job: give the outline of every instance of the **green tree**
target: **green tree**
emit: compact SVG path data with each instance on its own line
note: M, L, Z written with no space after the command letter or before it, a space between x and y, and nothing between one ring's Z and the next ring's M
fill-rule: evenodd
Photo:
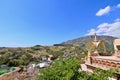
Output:
M109 70L104 70L97 68L93 71L93 74L89 76L91 77L89 78L92 78L92 80L108 80L108 77L111 77L113 75L113 71Z
M71 58L63 58L59 60L61 61L56 61L49 67L48 68L41 71L40 72L41 75L36 78L36 80L73 80L77 77L75 76L78 75L78 70L80 67L79 63L77 58L73 57Z
M40 70L40 75L35 79L38 80L108 80L108 77L111 77L115 71L111 70L104 70L97 68L95 70L94 69L92 74L90 74L84 71L79 71L80 67L78 60L76 57L73 57L69 58L64 58L59 60L61 61L56 61L49 67L43 70Z

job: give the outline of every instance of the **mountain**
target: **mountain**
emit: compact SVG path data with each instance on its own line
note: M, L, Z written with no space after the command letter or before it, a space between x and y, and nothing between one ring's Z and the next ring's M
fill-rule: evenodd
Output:
M95 40L94 39L94 35L90 35L90 36L81 37L76 39L70 40L67 41L62 43L62 44L67 45L69 44L70 46L70 44L74 46L79 46L83 48L86 48L88 42ZM97 36L98 41L99 40L103 40L104 41L107 48L107 51L113 51L114 50L113 47L113 40L118 38L116 37L108 36L102 35L101 35Z
M86 56L87 52L87 46L86 46L88 42L92 41L94 40L94 36L92 34L91 36L87 36L71 40L64 42L61 44L55 44L52 46L45 46L37 45L32 47L20 48L11 48L1 47L0 50L0 65L3 64L7 64L11 66L14 66L27 65L31 63L33 63L40 62L40 61L42 57L43 56L49 57L47 56L51 55L53 56L52 58L53 60L58 58L59 57L63 55L64 56L68 56L66 57L77 54L79 59L80 59L80 60ZM117 38L116 37L108 36L97 36L98 40L102 40L106 42L105 43L107 47L107 51L110 52L112 51L113 53L113 40Z

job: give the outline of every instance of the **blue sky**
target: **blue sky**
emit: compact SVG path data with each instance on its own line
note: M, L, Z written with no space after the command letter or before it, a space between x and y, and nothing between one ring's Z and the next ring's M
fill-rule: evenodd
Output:
M5 46L5 47L32 46L39 44L40 45L50 45L63 42L69 40L84 36L93 34L96 31L97 34L102 35L108 35L113 36L120 37L120 1L118 0L0 0L0 45L1 47Z

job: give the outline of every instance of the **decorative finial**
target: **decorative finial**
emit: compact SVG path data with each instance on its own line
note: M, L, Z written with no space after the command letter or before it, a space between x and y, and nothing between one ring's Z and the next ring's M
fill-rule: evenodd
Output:
M97 41L96 30L94 34L95 34L95 36L94 41L97 42L98 40Z

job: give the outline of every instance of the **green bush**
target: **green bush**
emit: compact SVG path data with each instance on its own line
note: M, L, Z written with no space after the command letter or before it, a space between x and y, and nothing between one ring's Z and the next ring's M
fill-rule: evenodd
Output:
M76 57L73 57L69 58L63 58L58 61L56 61L49 67L45 69L41 70L40 71L40 75L35 79L38 80L108 80L108 77L111 77L116 70L115 71L111 70L104 70L97 68L95 70L94 69L92 74L90 74L84 71L77 71L80 69L80 65L77 58Z
M56 61L49 67L48 68L41 71L40 72L41 75L36 78L36 80L73 80L76 76L77 74L78 76L78 70L80 67L79 63L77 58L73 57L71 58L63 58L59 60L61 61Z

